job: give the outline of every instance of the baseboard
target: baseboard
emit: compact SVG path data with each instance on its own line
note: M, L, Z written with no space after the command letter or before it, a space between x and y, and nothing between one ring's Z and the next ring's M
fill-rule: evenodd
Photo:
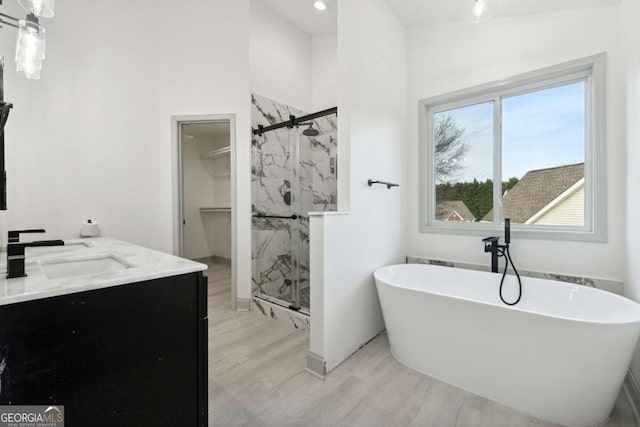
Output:
M225 258L220 256L212 255L211 256L200 258L194 259L192 260L197 262L204 263L209 263L223 265L230 267L231 267L231 259Z
M220 256L215 256L215 255L210 258L213 263L216 264L227 265L225 266L231 267L231 259L222 257Z
M251 299L247 298L237 298L236 301L236 310L239 311L250 311L251 309Z
M322 357L308 350L307 355L307 364L305 370L309 373L322 380L324 380L326 373L326 363Z
M640 426L640 388L631 370L629 370L624 380L622 389L625 394L635 422L635 426Z

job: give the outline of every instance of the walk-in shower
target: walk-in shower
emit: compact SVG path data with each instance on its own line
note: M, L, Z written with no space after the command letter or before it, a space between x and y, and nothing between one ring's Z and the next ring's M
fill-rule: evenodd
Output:
M309 314L309 212L320 211L335 211L337 200L337 108L309 114L258 95L252 95L252 122L253 127L252 150L252 272L253 290L255 297L304 313Z

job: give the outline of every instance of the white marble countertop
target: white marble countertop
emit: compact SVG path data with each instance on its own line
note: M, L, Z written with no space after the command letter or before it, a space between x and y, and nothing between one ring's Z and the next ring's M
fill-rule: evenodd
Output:
M15 303L92 290L206 270L206 265L122 241L109 238L81 239L65 240L65 246L26 248L25 268L26 277L6 279L6 252L0 253L0 306ZM109 271L50 279L45 275L42 266L47 264L96 259L103 259L108 257L115 259L128 265L128 268L116 271Z

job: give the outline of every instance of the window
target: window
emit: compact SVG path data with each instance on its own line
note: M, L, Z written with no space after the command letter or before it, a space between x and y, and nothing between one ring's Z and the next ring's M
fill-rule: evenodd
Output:
M514 231L521 237L595 241L606 241L606 188L604 68L603 54L518 76L507 80L420 101L421 138L421 203L420 228L422 232L486 234L500 230L505 218L510 218Z

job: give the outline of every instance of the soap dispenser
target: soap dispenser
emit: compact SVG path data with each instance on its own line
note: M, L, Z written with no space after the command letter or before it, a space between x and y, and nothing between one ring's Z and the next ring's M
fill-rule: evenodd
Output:
M94 237L98 235L99 233L99 228L98 223L94 222L90 219L86 220L88 221L82 223L81 226L80 233L80 237Z

